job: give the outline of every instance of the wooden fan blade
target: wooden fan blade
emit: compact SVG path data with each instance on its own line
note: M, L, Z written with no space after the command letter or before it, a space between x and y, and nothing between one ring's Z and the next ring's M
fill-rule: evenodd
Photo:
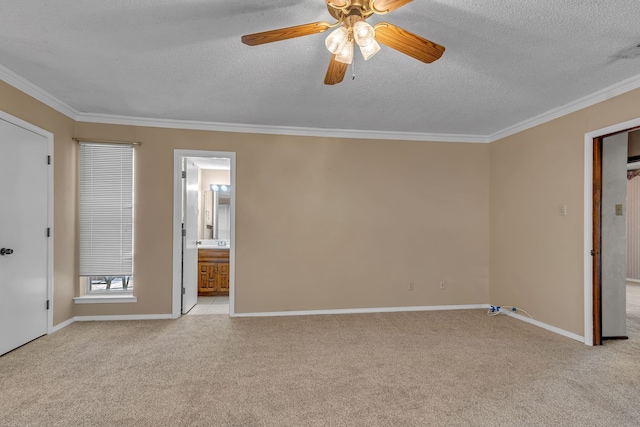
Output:
M390 12L399 8L413 1L411 0L376 0L373 5L373 11L378 14L384 14Z
M324 82L327 85L334 85L343 81L345 75L348 67L348 64L336 61L336 55L334 54L331 59Z
M445 47L439 45L394 25L384 22L374 25L375 37L377 41L414 58L426 63L430 63L439 59L445 51Z
M246 35L242 36L242 43L252 46L284 40L323 32L330 28L330 24L323 22L312 23L306 24L258 33Z

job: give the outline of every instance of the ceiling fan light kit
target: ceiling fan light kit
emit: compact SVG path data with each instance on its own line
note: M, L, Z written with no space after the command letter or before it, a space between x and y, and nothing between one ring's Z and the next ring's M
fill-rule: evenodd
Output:
M344 46L348 41L348 31L346 27L341 27L334 31L327 37L325 41L325 45L329 51L333 54L338 54L344 47Z
M369 44L365 45L360 45L360 50L362 55L365 60L367 60L380 51L381 48L379 44L374 40L372 40Z
M351 64L353 60L354 49L354 45L353 41L347 41L342 47L335 57L336 61L340 62L344 64Z
M440 58L445 51L444 47L386 22L379 23L373 26L367 23L366 19L374 14L382 15L390 12L411 2L413 0L325 0L330 14L338 21L333 25L326 22L317 22L242 36L242 43L252 46L324 32L331 28L338 27L325 40L325 46L332 55L328 70L325 79L325 84L330 85L337 84L343 80L347 67L353 61L354 45L358 44L363 57L366 61L380 51L380 43L423 62L430 63Z

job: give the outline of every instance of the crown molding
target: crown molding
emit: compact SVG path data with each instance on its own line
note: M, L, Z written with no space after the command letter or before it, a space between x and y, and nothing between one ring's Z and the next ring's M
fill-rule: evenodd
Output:
M213 131L223 132L321 137L363 139L474 143L490 143L529 129L604 101L633 90L640 88L640 74L617 83L574 101L488 135L423 133L417 132L402 132L363 130L314 128L243 124L149 118L80 112L4 66L0 64L0 79L12 86L70 118L76 121L83 122L164 128Z
M511 126L492 134L487 137L488 142L493 142L529 129L591 106L636 89L640 88L640 73L639 75L626 79L584 97L531 118Z
M422 133L340 129L310 128L300 127L242 124L150 118L88 113L80 113L75 120L82 122L149 127L179 129L198 130L238 133L265 134L278 135L365 139L398 140L418 141L441 142L480 143L489 143L488 137L479 135Z
M65 103L31 82L17 74L11 70L0 64L0 80L1 80L41 102L57 111L74 120L79 116L79 112Z

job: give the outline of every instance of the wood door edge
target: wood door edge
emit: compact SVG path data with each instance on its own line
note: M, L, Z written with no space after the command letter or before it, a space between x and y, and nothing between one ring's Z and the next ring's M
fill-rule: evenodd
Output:
M601 296L602 292L601 281L602 268L601 251L601 214L602 192L602 159L603 143L604 137L597 137L593 139L593 175L592 179L593 207L592 226L593 234L592 239L593 261L592 276L593 274L592 293L592 302L593 342L593 346L602 345L602 305Z

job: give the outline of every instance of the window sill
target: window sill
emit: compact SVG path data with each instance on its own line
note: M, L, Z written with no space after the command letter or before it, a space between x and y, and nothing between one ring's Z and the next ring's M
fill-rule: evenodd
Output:
M78 297L73 298L75 304L90 304L113 303L137 303L137 297L131 294L127 293L128 294L89 294Z

